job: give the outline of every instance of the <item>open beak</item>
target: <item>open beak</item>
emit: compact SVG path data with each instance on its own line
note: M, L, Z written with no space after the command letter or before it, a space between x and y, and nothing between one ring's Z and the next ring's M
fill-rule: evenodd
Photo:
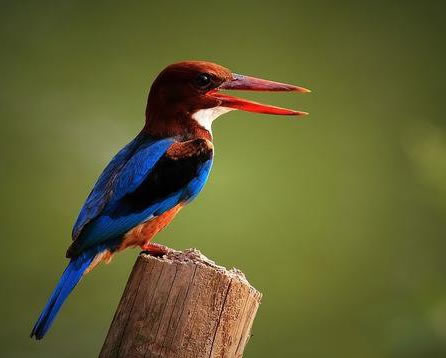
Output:
M231 96L218 92L218 90L237 90L260 91L283 92L292 92L307 93L311 91L302 87L266 80L260 79L253 77L234 74L232 80L228 80L218 87L216 91L212 91L211 96L221 101L221 106L245 111L268 114L283 115L307 115L307 112L297 111L259 103L236 97Z

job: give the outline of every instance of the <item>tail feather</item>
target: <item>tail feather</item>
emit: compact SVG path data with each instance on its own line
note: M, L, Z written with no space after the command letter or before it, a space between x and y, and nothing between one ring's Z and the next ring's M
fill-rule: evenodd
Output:
M99 251L97 247L96 249L91 249L72 259L63 273L56 287L53 291L47 303L34 326L31 333L31 337L35 337L38 340L42 339L51 326L59 310L70 293L80 280L86 270L92 262Z

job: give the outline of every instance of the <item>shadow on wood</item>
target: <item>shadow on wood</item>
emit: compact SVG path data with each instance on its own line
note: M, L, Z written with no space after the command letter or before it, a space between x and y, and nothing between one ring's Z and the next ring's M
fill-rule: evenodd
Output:
M210 357L242 357L262 295L249 284L242 272L235 269L228 270L215 264L195 250L191 249L183 252L173 251L161 258L157 258L141 253L136 261L100 354L99 358L140 358L165 357L178 358L189 357L193 358Z

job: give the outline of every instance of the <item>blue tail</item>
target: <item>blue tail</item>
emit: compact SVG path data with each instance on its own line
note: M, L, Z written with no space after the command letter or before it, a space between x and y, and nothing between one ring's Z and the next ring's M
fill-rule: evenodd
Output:
M73 289L81 279L84 272L89 266L98 252L99 252L98 248L94 248L86 251L78 256L72 259L63 273L56 287L52 293L45 307L39 317L31 333L31 337L34 337L38 340L42 339L51 326L58 312L66 299Z

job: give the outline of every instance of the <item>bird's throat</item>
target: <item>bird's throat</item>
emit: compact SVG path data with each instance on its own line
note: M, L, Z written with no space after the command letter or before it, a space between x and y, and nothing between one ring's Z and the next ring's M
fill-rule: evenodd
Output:
M205 109L200 109L193 112L181 112L166 113L163 115L154 116L153 113L146 113L146 123L143 131L155 138L179 137L183 140L187 140L201 138L212 141L212 122L218 117L223 114L233 110L232 108L222 107L219 106Z
M212 134L212 124L215 119L221 115L233 110L232 108L218 106L218 107L209 108L205 109L201 109L197 111L192 115L192 119L196 121L198 125L205 129Z

